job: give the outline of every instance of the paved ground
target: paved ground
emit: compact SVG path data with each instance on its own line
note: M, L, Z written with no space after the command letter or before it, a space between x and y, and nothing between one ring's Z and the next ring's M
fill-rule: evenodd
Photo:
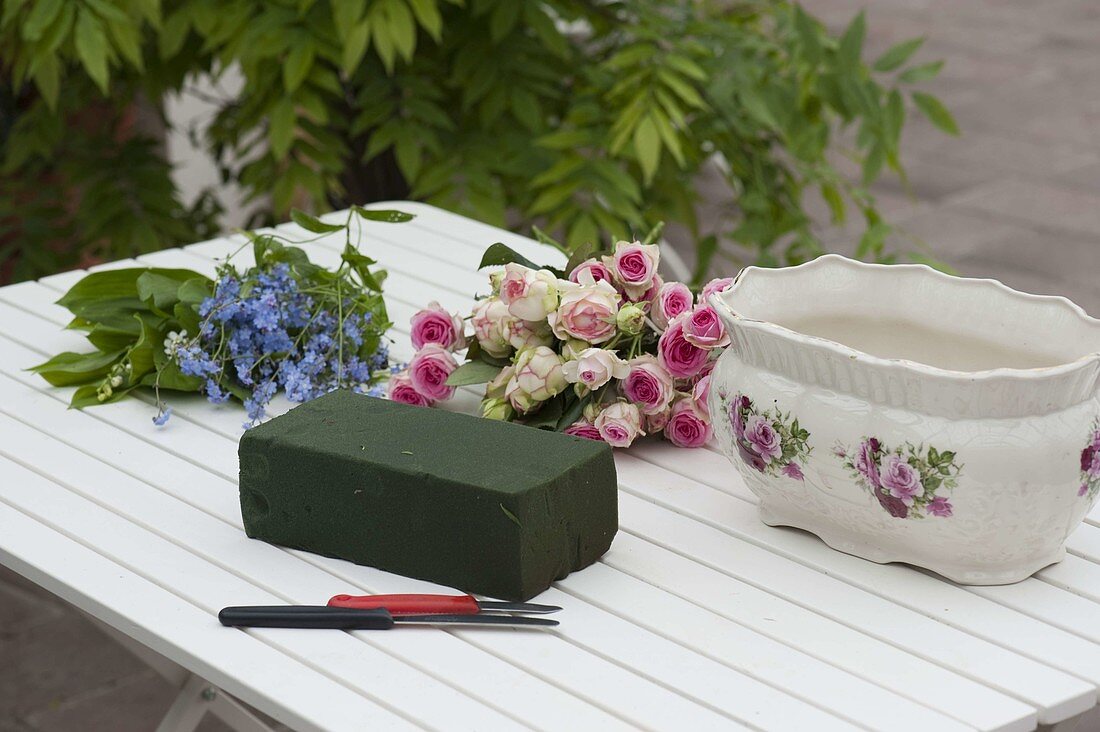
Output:
M868 7L869 46L876 53L905 38L920 34L928 38L917 59L947 59L942 76L930 85L955 114L963 133L959 139L945 136L914 116L902 137L912 190L906 193L894 178L875 186L879 201L892 220L923 241L940 258L967 275L994 277L1025 291L1067 295L1094 315L1100 316L1100 45L1100 4L1093 0L872 0L803 0L807 7L833 27L842 28L860 7ZM842 234L829 238L839 247L852 239Z
M966 274L995 277L1024 290L1068 295L1095 315L1100 315L1100 51L1100 2L1089 0L917 0L804 0L807 7L832 25L841 27L861 5L869 6L870 45L877 50L917 33L930 37L920 58L947 58L945 73L932 86L954 111L965 134L961 140L946 138L915 119L905 133L911 194L889 181L875 188L884 210L911 234L924 240L934 253ZM0 571L0 732L40 730L124 732L153 729L175 691L68 607L15 575ZM837 248L849 247L853 235L839 231L828 239ZM206 720L203 732L226 729L214 720ZM1096 716L1083 729L1100 729Z

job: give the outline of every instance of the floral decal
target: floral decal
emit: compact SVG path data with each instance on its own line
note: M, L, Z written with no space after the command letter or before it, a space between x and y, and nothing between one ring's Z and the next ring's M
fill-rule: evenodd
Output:
M1087 496L1090 501L1100 492L1100 418L1096 418L1093 424L1089 443L1081 453L1080 465L1082 482L1078 492L1081 497Z
M863 438L857 450L853 451L840 446L835 451L858 484L872 494L889 514L896 518L925 518L929 516L945 518L953 515L953 505L945 494L956 487L961 468L953 451L939 451L934 447L915 446L908 442L892 449L885 446L875 437Z
M739 455L745 463L760 472L770 476L782 475L800 482L804 477L802 469L812 448L806 443L810 433L799 426L798 420L776 409L759 410L747 396L738 393L731 399L722 398L722 402L732 426Z

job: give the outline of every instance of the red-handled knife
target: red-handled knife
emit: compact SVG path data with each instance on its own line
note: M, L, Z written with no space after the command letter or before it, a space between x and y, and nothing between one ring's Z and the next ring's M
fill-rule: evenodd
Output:
M481 613L507 613L546 614L561 611L561 607L529 603L515 603L492 601L480 601L469 595L399 594L354 596L346 594L332 596L327 606L360 609L387 609L393 616L446 614L455 615L475 615Z

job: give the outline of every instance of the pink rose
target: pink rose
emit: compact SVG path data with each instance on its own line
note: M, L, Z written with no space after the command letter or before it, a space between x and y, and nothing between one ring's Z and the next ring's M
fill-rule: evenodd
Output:
M589 258L576 266L569 274L569 280L575 283L579 283L581 273L586 272L590 273L593 281L606 281L614 285L613 277L611 272L605 265L594 258Z
M642 355L628 362L629 370L620 386L621 392L626 399L638 405L643 413L649 415L658 413L667 408L675 395L674 380L665 368L652 355Z
M454 351L465 347L465 342L462 319L457 315L450 314L436 302L432 301L428 307L417 312L411 319L411 340L414 348L418 350L428 343L436 343L449 350Z
M653 414L644 414L644 428L647 434L658 434L664 430L668 422L671 415L671 409L668 407Z
M508 306L498 298L487 298L476 303L471 318L475 336L482 351L495 358L504 358L510 356L512 352L512 347L509 341L511 316L508 311Z
M635 404L620 401L609 405L603 409L595 419L594 424L604 441L615 447L629 447L637 437L644 435L641 424L643 417Z
M750 415L746 422L744 437L753 451L769 463L779 458L782 452L780 436L770 421L760 415Z
M939 517L951 517L953 514L953 507L947 498L940 496L935 498L927 504L926 509L928 514Z
M920 480L919 472L908 463L903 457L896 455L890 455L882 466L881 475L881 482L884 490L893 497L901 499L908 506L912 505L913 499L923 494L924 490Z
M713 279L705 285L700 295L700 302L707 303L709 300L710 295L722 292L733 283L734 278L729 277L717 278Z
M582 384L590 390L594 390L603 386L613 378L622 379L628 372L628 365L612 351L596 348L588 348L580 353L575 360L567 361L562 368L563 374L567 382L575 384Z
M659 262L659 250L657 245L644 245L638 242L629 242L621 241L616 243L611 257L604 260L614 274L628 296L633 300L637 300L649 289L656 274Z
M722 321L713 307L706 305L699 305L684 322L684 337L687 341L700 348L707 349L720 348L729 345L730 338Z
M500 285L500 298L508 307L509 314L521 320L534 321L544 320L557 305L558 295L557 278L547 270L534 270L515 263L510 263L505 266L504 275Z
M564 431L565 434L571 435L597 441L603 441L600 431L591 423L584 420L580 420L567 427Z
M574 286L563 293L556 311L549 314L548 321L554 334L561 340L574 338L596 344L609 340L617 331L617 318L620 297L617 291L606 281L594 282L588 273L582 273L582 284ZM586 280L592 284L584 284Z
M695 448L703 446L711 437L711 426L708 418L697 409L694 400L685 397L679 399L672 405L670 417L664 431L665 436L677 447L688 448Z
M677 378L688 378L694 376L701 370L708 359L708 351L689 342L685 337L684 330L686 321L689 316L685 313L670 322L669 326L661 336L658 343L658 359L662 366L673 376Z
M709 419L710 417L709 403L710 379L709 373L696 382L691 393L692 397L695 402L697 409Z
M651 309L651 318L658 329L663 330L668 326L669 322L683 313L690 311L693 305L693 297L688 287L680 282L670 282L662 285L655 296Z
M449 399L454 393L454 387L448 386L446 382L451 373L459 366L456 360L445 348L435 343L429 343L419 350L409 363L408 372L411 383L417 392L434 401Z
M389 397L392 401L417 406L431 406L433 402L414 388L407 372L402 372L390 377L389 384Z

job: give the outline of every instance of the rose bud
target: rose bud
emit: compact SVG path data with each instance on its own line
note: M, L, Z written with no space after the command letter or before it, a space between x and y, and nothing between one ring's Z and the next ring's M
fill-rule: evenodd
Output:
M602 441L603 439L598 429L591 423L583 419L574 423L564 430L565 435L566 434L596 441Z
M562 372L567 382L575 384L582 384L590 390L594 390L600 388L613 378L622 379L629 370L627 364L612 351L598 348L589 348L578 354L578 359L567 361L562 367Z
M681 314L690 311L693 306L693 297L690 290L685 284L678 282L669 282L661 286L653 301L651 309L651 317L655 325L662 331L667 328L669 322Z
M704 349L720 348L729 345L730 338L724 324L716 311L712 306L703 304L697 307L686 320L684 324L684 338L694 345Z
M509 314L507 305L501 300L494 298L490 298L477 302L470 319L474 329L474 333L482 351L494 358L505 358L512 354L512 347L508 338L511 318Z
M711 426L708 418L698 410L694 400L688 397L683 397L673 403L669 419L665 427L664 434L668 440L678 447L689 448L701 447L711 438Z
M596 418L594 424L604 441L615 447L629 447L636 438L645 434L641 427L642 416L637 406L631 403L619 401L609 405L602 410Z
M454 393L454 388L446 384L447 379L458 366L453 356L439 344L429 343L417 352L409 363L408 372L412 385L416 391L434 401L449 399Z
M576 283L580 283L580 277L583 272L589 272L594 281L606 281L613 285L615 284L612 273L605 265L594 258L589 258L579 264L569 273L569 281Z
M514 373L506 388L506 397L516 411L523 413L531 411L540 403L558 394L566 388L567 383L562 372L562 359L548 347L540 346L519 353L514 364Z
M507 332L508 343L518 351L539 346L551 346L554 341L554 336L548 324L545 320L537 322L512 318L508 321Z
M646 312L640 305L633 303L628 303L619 310L616 320L618 328L626 334L632 336L640 334L645 327Z
M667 406L666 408L654 414L648 414L644 415L644 427L647 434L654 435L663 431L667 424L672 411Z
M416 390L412 383L406 370L389 378L389 397L392 401L417 406L431 406L433 401Z
M534 270L515 263L510 263L505 266L504 275L500 289L500 298L508 307L508 311L513 317L530 321L542 321L557 306L558 296L557 278L547 270Z
M700 303L707 303L712 294L720 293L732 284L735 278L730 277L725 277L723 278L717 278L713 279L704 286L700 294Z
M484 418L501 421L508 421L512 419L515 413L508 401L502 398L486 398L481 403L481 416Z
M685 313L672 320L658 342L658 361L674 378L688 378L694 376L703 368L709 357L708 351L693 344L686 340L684 332L684 327L689 314Z
M411 319L411 340L415 349L419 349L428 343L436 343L446 349L453 351L461 349L466 346L462 319L457 315L449 313L437 302L433 301L428 307L417 312Z
M692 398L695 402L697 410L709 419L710 417L709 403L710 379L709 373L696 381L691 394Z
M675 396L674 381L671 375L652 355L643 355L631 360L628 364L628 371L620 386L620 391L625 398L640 407L641 411L647 415L659 413L667 407Z
M504 398L507 386L515 371L514 366L510 365L503 368L497 376L486 385L485 398Z

